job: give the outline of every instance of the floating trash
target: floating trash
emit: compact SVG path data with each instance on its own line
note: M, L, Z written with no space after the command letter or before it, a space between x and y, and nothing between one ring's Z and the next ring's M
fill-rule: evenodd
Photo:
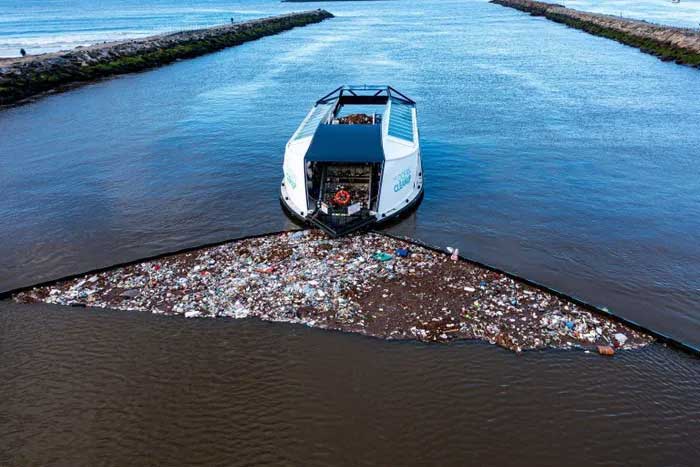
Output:
M394 257L390 254L385 252L381 252L374 253L373 258L382 262L391 260Z
M220 317L233 318L257 317L264 320L299 323L314 327L354 332L390 339L414 339L430 342L446 342L456 339L481 339L514 351L549 348L599 350L604 347L623 349L637 348L652 342L653 338L614 321L605 315L590 312L566 300L503 275L410 243L373 233L330 239L318 231L299 231L243 240L110 270L37 288L14 295L17 302L35 302L141 311L192 318Z
M616 333L614 336L616 344L619 346L624 346L627 340L627 336L624 334L620 333Z
M407 248L396 248L395 252L396 256L404 258L409 256L410 254L410 250Z

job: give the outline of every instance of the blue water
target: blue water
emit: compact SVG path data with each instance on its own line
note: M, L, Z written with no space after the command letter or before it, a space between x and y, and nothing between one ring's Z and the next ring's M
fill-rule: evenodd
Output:
M659 24L666 24L689 28L700 29L700 0L682 0L678 3L673 3L669 0L568 0L566 1L552 1L552 3L559 3L571 8L599 13L629 17Z
M0 0L0 56L18 56L22 47L29 53L39 53L70 49L99 42L141 37L149 35L216 25L229 22L232 17L237 21L302 9L299 5L282 3L272 0L202 0L190 1L150 0L146 2L138 0L32 0L26 1Z
M100 42L140 37L154 34L215 25L229 22L231 17L238 21L279 13L314 7L325 6L338 11L356 10L355 6L317 3L281 3L276 0L190 0L186 1L156 0L141 1L137 0L0 0L0 57L19 55L19 49L24 48L30 53L41 53L68 49ZM696 28L700 27L700 0L683 0L676 5L667 0L570 0L557 2L573 8L615 15L622 15L659 23ZM429 9L431 2L412 2ZM359 7L374 11L374 7Z
M284 144L315 99L342 83L390 83L418 101L426 178L426 198L416 214L392 229L439 246L456 245L465 255L513 271L592 302L691 343L700 344L700 140L699 70L662 62L635 49L509 9L479 1L325 3L338 18L146 73L124 76L57 95L0 113L0 239L0 289L7 289L100 266L209 241L290 227L276 200ZM266 14L300 7L262 1L248 10Z

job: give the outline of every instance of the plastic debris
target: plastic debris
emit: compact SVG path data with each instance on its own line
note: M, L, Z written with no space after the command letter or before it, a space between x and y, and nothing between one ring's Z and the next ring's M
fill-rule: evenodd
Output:
M410 254L410 250L407 248L396 248L395 251L396 256L398 257L402 257L404 258L409 256Z
M616 342L618 346L624 346L627 340L627 336L624 334L620 333L616 333L614 336Z
M119 294L120 297L127 298L134 298L138 296L139 295L139 291L135 289L130 289L124 291Z
M600 355L607 356L612 356L616 353L615 352L613 348L609 346L604 346L602 345L597 347L598 352Z
M393 257L391 254L379 251L373 255L373 258L382 262L391 260Z
M453 262L457 261L459 257L459 249L457 248L453 250L450 258Z
M340 330L391 339L416 339L428 342L448 342L454 339L481 339L514 351L547 348L595 350L601 348L631 349L641 347L653 341L651 337L613 321L603 314L593 313L561 298L498 273L478 267L468 262L450 260L458 251L452 248L449 255L374 233L331 239L317 231L296 231L242 240L118 268L18 293L13 299L19 302L37 302L141 311L192 318L257 318L270 321L292 322L320 328ZM411 252L403 257L403 250Z

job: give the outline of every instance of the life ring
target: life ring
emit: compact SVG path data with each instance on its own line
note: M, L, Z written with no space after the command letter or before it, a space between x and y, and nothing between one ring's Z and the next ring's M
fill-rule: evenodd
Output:
M349 192L345 190L338 190L340 191L336 192L333 198L334 203L341 206L345 206L348 205L351 199Z

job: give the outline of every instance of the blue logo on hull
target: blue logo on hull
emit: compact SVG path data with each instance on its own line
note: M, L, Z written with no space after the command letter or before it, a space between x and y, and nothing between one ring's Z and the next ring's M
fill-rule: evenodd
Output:
M401 173L394 177L394 192L399 192L410 183L412 178L410 169L404 169Z

